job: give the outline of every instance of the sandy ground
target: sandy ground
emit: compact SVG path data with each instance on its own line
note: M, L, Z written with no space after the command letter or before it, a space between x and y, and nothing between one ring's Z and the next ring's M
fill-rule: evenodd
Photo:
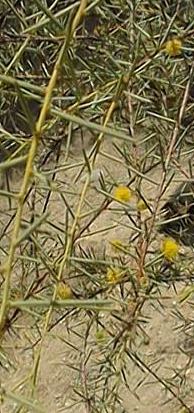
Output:
M177 293L182 287L181 283L177 283L176 288L167 286L162 287L160 300L154 299L145 305L143 312L145 322L146 341L143 333L139 330L136 350L139 356L156 376L146 370L142 371L129 359L127 363L127 379L129 388L122 388L120 394L124 410L111 410L116 413L122 412L133 413L137 412L146 413L179 413L182 405L169 393L164 390L163 379L183 401L191 406L193 402L194 380L193 358L194 354L194 337L192 329L192 306L187 304L181 305L177 303ZM75 317L73 322L74 326L68 333L68 323L63 320L47 334L42 347L40 367L35 395L46 413L60 413L68 411L72 413L88 413L87 406L71 401L76 398L74 390L83 381L83 377L78 374L76 367L81 365L83 357L82 351L85 326L82 320ZM3 387L18 394L25 394L29 399L32 394L32 384L30 378L32 372L33 362L39 347L31 347L40 335L33 324L33 319L29 314L18 318L14 326L14 330L7 334L3 343L3 352L1 356L0 379ZM129 240L129 230L126 226L126 219L116 210L111 208L100 216L90 228L94 235L86 235L78 243L85 247L92 247L100 255L104 247L111 254L109 241L113 239L121 239L125 244ZM100 151L112 155L112 159L100 154L95 169L103 171L106 180L115 179L117 183L125 184L129 181L126 169L115 152L110 138L107 138ZM77 146L77 152L71 160L72 168L64 170L57 174L56 183L62 192L68 191L69 186L77 174L78 164L82 162L82 157ZM62 228L65 217L65 210L63 201L59 194L54 192L49 203L50 220ZM104 196L98 192L91 186L85 206L85 211L98 207ZM101 347L95 344L95 332L91 331L92 354L86 368L89 375L94 360L102 360ZM1 405L0 413L29 412L34 411L30 407L25 410L18 410L17 402L5 400ZM145 196L151 203L157 191L157 184L145 182ZM66 194L69 201L73 207L78 201L78 195L80 191L80 180L73 187L73 191ZM5 199L1 197L0 205L1 209L1 221L4 226L10 215ZM149 175L153 181L160 182L161 172L159 168ZM12 177L11 186L15 189L21 183L17 175L17 179ZM37 198L37 208L41 208L45 198L39 194ZM5 247L1 246L2 260L5 255ZM2 242L5 246L9 240L3 238ZM78 348L76 352L68 343ZM101 234L95 232L100 229L104 229ZM156 244L161 241L159 235ZM17 283L15 272L13 279ZM185 355L180 348L185 349ZM190 254L189 248L185 253ZM160 384L156 378L160 377ZM181 315L177 317L178 310ZM173 386L171 382L174 375ZM113 160L116 155L118 160Z

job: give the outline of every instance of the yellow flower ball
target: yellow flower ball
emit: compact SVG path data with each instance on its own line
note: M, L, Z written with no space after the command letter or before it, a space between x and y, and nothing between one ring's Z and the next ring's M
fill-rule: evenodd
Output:
M115 188L114 193L114 198L118 201L125 202L129 202L131 200L132 196L132 192L128 187L124 186L117 186L119 187Z
M176 56L181 54L182 48L182 41L180 39L174 38L170 40L168 40L165 44L164 49L166 53L170 56Z
M143 199L140 199L137 203L137 210L139 211L143 211L147 209L147 206Z
M146 289L147 289L149 285L149 281L148 277L144 275L144 276L140 278L140 282L141 288L145 290Z
M118 268L109 268L107 269L106 280L108 284L115 284L121 279L122 275L122 273L120 269Z
M57 297L63 300L66 299L71 299L73 295L72 292L71 288L66 284L62 282L60 283L59 284L57 288Z
M107 336L106 338L106 334L104 330L102 329L100 330L98 330L95 335L96 341L96 343L100 345L101 344L105 343Z
M110 242L111 246L113 251L118 253L118 252L122 250L123 245L121 241L116 239L111 241Z
M170 261L173 261L177 256L179 252L179 246L176 241L171 238L166 238L163 242L161 248L161 250L163 254L164 258Z

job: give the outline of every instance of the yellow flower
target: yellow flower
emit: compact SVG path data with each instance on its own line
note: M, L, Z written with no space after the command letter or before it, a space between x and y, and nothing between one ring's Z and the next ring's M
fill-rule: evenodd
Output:
M178 254L179 250L179 246L176 241L170 238L166 238L163 242L161 248L161 250L164 256L167 260L172 261L175 259Z
M176 56L181 54L182 48L182 41L180 39L174 38L170 40L169 40L165 43L164 48L165 52L170 56Z
M57 295L60 299L65 300L63 299L68 299L72 298L73 295L72 292L71 288L66 284L62 282L60 283L59 284L57 288Z
M123 244L122 246L122 242L119 240L115 239L115 240L110 241L110 243L112 247L113 251L117 252L122 250Z
M137 210L139 211L143 211L147 209L147 206L143 199L140 199L137 203Z
M147 276L144 276L140 278L140 284L142 289L147 289L149 285L149 280Z
M104 343L105 342L107 337L106 338L106 334L103 329L99 330L98 330L95 335L96 341L98 345L99 343L99 345Z
M108 284L115 284L121 279L122 275L122 271L118 268L108 268L106 276L106 280Z
M119 187L115 188L114 193L114 197L117 201L126 202L130 201L132 197L132 192L128 187L124 186L117 186Z

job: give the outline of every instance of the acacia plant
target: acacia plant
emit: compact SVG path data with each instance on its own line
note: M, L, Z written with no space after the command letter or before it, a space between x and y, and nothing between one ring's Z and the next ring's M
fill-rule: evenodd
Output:
M194 23L194 5L192 1L168 0L75 0L2 0L0 6L0 174L0 270L0 388L2 412L72 412L77 411L90 413L113 412L165 412L192 413L193 376L193 266L192 247L194 240L193 153L193 122L194 88L193 83Z

